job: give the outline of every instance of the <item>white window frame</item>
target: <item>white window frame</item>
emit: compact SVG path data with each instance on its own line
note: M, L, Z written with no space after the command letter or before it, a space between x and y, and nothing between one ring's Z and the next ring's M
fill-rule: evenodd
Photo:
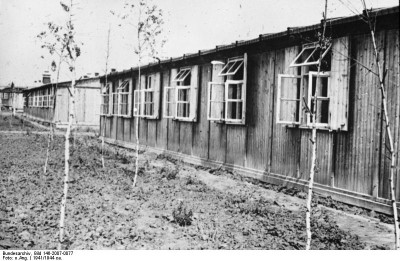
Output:
M211 121L220 122L224 122L227 124L231 124L244 125L246 116L246 103L247 81L247 62L245 62L245 58L247 61L247 55L245 52L244 55L239 57L235 57L228 59L228 61L218 74L218 76L227 77L225 81L217 82L209 82L208 85L207 110L207 119ZM213 101L211 99L211 90L213 85L224 85L223 102L223 110L222 114L225 115L220 119L211 117L211 106ZM228 107L229 103L237 103L241 102L242 106L241 111L241 119L234 119L228 118ZM240 99L228 99L229 91L229 85L238 85L241 84L241 91L242 91ZM243 70L243 79L239 80L234 80L230 78L230 77L235 75L239 70Z
M325 56L329 51L331 47L331 43L322 55L317 61L312 62L308 62L308 61L317 50L320 46L317 42L316 42L312 43L303 45L303 47L301 51L295 58L289 66L290 67L308 66L312 65L316 65L318 64L320 60L324 59ZM313 50L310 54L305 60L304 62L300 63L296 63L306 50L311 50L309 49L313 49Z
M175 89L175 119L180 120L188 120L190 117L190 106L191 100L190 102L191 93L190 95L191 87L192 86L176 86ZM178 116L178 108L179 104L188 104L189 106L189 111L188 113L189 115L185 117L181 116L183 117ZM182 90L187 90L189 91L187 97L188 100L186 101L180 101L179 98L179 91Z
M208 82L207 97L208 97L207 102L208 100L207 113L207 119L211 121L224 121L225 119L225 105L226 107L225 100L225 83L223 82L220 83L216 82ZM213 118L211 117L212 103L217 103L215 102L222 103L223 105L224 110L221 114L221 117L219 118ZM222 86L223 93L222 97L222 101L214 100L212 100L212 91L213 85L217 85Z
M112 85L109 81L107 84L107 85L102 88L101 93L101 100L100 115L103 116L109 116L111 115L112 105L113 105L112 100L112 88L111 90ZM107 113L103 113L104 110L103 109L105 104L104 103L104 97L107 97L108 95L108 103L107 105L108 109ZM107 94L107 90L109 90L109 91Z
M320 72L310 71L309 74L308 90L307 105L310 110L311 110L311 105L314 98L313 94L312 93L312 82L313 77L326 78L327 78L327 85L328 90L327 91L327 96L329 97L321 96L317 96L317 102L320 101L327 101L329 102L328 111L328 123L315 123L315 126L324 128L330 126L330 119L329 115L330 99L329 94L331 86L330 85L330 73L328 72ZM313 126L313 124L311 121L311 113L307 113L307 126ZM319 115L315 115L315 121Z
M179 82L179 83L183 82L186 78L191 72L191 68L189 67L185 67L187 68L181 68L177 75L176 75L172 81L175 82Z
M238 124L242 123L243 119L245 116L246 110L245 105L246 107L246 100L245 102L246 94L246 89L243 85L244 85L244 80L229 80L225 81L225 122L229 123ZM240 119L234 119L228 118L228 106L229 102L232 102L237 103L241 102L242 106L242 113L241 111L242 118ZM229 85L242 85L241 87L241 99L229 99L228 94L229 96Z
M301 81L302 76L300 75L279 74L278 74L278 80L277 99L277 115L276 115L278 124L289 124L300 125L301 123L301 109L302 89L300 85L300 92L299 99L295 99L283 98L281 96L281 92L282 84L281 86L282 78L293 78L300 79ZM300 110L299 109L298 121L281 121L280 119L281 113L280 109L281 103L281 101L288 101L299 102Z
M164 86L164 94L163 117L166 118L171 118L175 120L184 121L189 121L191 122L197 120L192 118L192 110L196 111L196 106L198 105L192 103L192 95L196 95L195 93L191 93L196 91L197 87L193 88L193 79L192 66L190 67L184 67L180 68L178 73L176 75L172 80L172 82L176 82L178 84L175 86ZM180 104L188 104L189 108L189 114L185 117L178 115L178 108ZM180 90L188 90L187 101L180 100L178 95ZM167 101L167 94L170 89L174 95L171 101ZM173 112L172 110L172 115L167 115L168 104L172 104ZM189 85L181 85L190 74L191 79Z
M131 91L132 89L132 85L130 84L130 80L123 80L120 85L116 88L116 92L110 92L110 97L112 98L108 100L112 103L110 114L115 116L122 117L131 117L131 107L132 101L131 103L132 97ZM122 113L122 95L127 96L127 102L126 104L128 108L126 113ZM129 88L128 92L121 92L121 90L125 89L127 84L129 84ZM117 112L115 114L114 110L114 106L116 104L117 108Z
M244 57L234 57L236 58L232 58L228 59L228 63L222 68L218 75L219 76L228 76L235 75L242 66L244 66ZM233 72L232 70L235 66L238 62L239 64L235 70ZM227 72L223 73L225 69L226 71Z
M150 75L146 75L144 80L146 81L145 84L145 89L141 89L137 90L134 91L134 99L133 104L134 112L133 116L136 117L146 118L151 119L155 119L157 106L156 105L156 94L157 96L156 90L156 86L153 85L153 79L156 79L157 75L156 74L152 74ZM147 113L145 110L146 103L152 105L152 113ZM147 93L151 93L152 101L146 101L146 95Z

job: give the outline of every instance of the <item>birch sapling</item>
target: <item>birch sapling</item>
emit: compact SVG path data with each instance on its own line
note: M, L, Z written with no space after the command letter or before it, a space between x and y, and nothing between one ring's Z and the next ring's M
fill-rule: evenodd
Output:
M364 0L361 1L364 7L365 14L368 24L370 30L371 38L374 50L373 49L376 64L378 72L379 86L381 93L382 103L386 130L386 134L389 141L389 149L388 147L391 162L390 167L389 183L390 183L390 198L392 206L393 212L394 222L395 230L394 228L395 238L395 249L400 251L399 219L397 210L395 189L394 182L394 173L396 170L396 153L399 153L395 148L391 131L391 124L388 111L387 104L387 88L385 82L385 77L386 73L384 73L384 62L382 66L382 64L376 42L375 31L372 21L372 17L371 17L367 8ZM399 116L398 114L395 118L397 122L396 123L398 126ZM400 88L399 84L396 88Z
M73 0L70 0L70 5L67 5L61 2L62 9L68 14L68 20L65 27L56 26L53 22L48 23L50 34L52 37L52 42L46 42L42 47L47 47L51 54L55 53L59 54L60 59L59 62L58 70L60 70L61 62L65 62L69 65L69 69L72 74L71 86L69 90L70 96L69 103L69 112L67 129L65 135L65 151L64 182L63 191L60 209L60 217L58 249L61 249L64 242L65 226L65 219L68 189L69 175L70 151L70 142L72 126L75 116L75 97L76 61L81 52L80 48L74 39L75 35L75 30L72 21ZM56 103L56 95L57 85L53 93L53 115L52 124L54 120L54 110ZM43 32L39 35L43 38L47 37L49 34ZM57 46L61 46L61 49L57 49ZM57 83L58 81L58 76L57 77Z
M133 26L135 31L135 44L134 49L138 59L138 88L140 89L142 84L141 77L141 64L144 59L157 59L159 51L166 42L162 39L163 25L164 23L162 10L155 5L149 4L149 1L143 0L133 1L124 5L124 9L128 12L118 15L114 12L110 12L115 15L116 15L121 19L126 21L128 25ZM141 115L143 107L141 103L141 108L134 108L135 124L136 149L135 172L133 184L133 188L136 186L139 167L139 118ZM138 99L145 98L140 93ZM129 20L130 16L133 19ZM129 21L136 21L133 23Z
M106 58L105 69L105 93L107 93L108 83L108 67L110 48L110 36L111 28L109 24L107 43ZM106 119L103 115L102 126L100 126L101 130L102 143L101 144L101 154L102 168L105 168L104 152L105 138L105 125ZM110 107L110 100L108 96L108 111ZM103 93L102 93L103 95L105 94ZM102 110L104 110L103 107ZM104 115L104 111L103 114Z
M320 51L319 55L317 77L315 90L313 94L312 101L313 105L310 111L308 107L308 112L310 119L312 123L312 136L311 140L312 146L312 151L311 166L309 178L308 191L308 195L306 205L306 233L307 235L306 250L310 250L311 244L311 216L312 210L311 206L313 190L314 180L314 176L316 171L317 165L317 128L316 124L317 118L317 108L318 104L317 100L318 94L318 89L317 85L320 83L320 79L322 56L323 53L329 45L329 40L325 36L326 23L327 5L327 0L325 0L325 11L323 15L323 24L322 33L319 34L319 41Z

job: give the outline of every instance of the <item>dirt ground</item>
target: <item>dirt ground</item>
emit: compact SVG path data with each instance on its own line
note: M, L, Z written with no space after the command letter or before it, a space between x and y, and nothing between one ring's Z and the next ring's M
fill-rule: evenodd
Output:
M108 146L105 154L106 168L101 168L100 143L95 137L79 136L72 143L71 175L67 206L66 226L68 239L63 248L76 249L305 249L305 193L292 196L285 190L270 186L261 186L248 181L235 174L217 170L209 170L188 165L164 156L145 152L140 154L140 168L137 186L132 188L134 169L134 153L120 148ZM48 174L43 176L43 170L47 141L46 135L27 133L4 133L0 134L0 249L55 249L57 244L60 205L63 185L64 148L63 137L56 137L52 146ZM320 205L316 196L312 221L312 249L387 249L392 247L394 239L392 225L381 223L379 219Z
M39 128L33 124L27 121L25 121L17 117L12 116L12 112L7 112L1 111L0 114L0 131L39 131L44 129L40 128Z

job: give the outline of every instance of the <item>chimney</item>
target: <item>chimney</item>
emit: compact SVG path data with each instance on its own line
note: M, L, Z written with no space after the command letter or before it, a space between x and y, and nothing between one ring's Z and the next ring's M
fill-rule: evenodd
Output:
M100 73L96 72L94 73L95 77L98 77L100 75L98 74Z
M115 73L116 71L115 67L114 69L113 67L111 70L111 73Z
M43 84L46 84L51 83L51 76L49 72L50 71L44 71L42 81Z

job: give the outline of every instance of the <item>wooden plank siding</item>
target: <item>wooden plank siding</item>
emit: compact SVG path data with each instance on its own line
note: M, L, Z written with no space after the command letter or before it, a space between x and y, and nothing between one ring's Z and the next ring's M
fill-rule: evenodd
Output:
M306 126L290 126L276 123L278 74L299 74L299 67L288 67L301 50L301 45L248 54L246 125L227 124L223 122L214 122L207 120L207 91L209 82L224 82L224 78L217 75L223 65L203 61L198 66L199 70L197 120L193 122L186 122L164 117L164 87L177 85L170 80L177 74L179 66L162 67L160 84L161 88L160 119L139 119L140 144L182 157L194 159L201 163L224 164L241 170L257 172L261 179L280 179L283 184L296 184L303 186L309 177L312 150L311 137L312 130ZM317 165L315 182L326 190L350 197L358 197L377 202L386 202L390 195L388 180L390 164L386 147L388 142L385 132L378 78L374 73L376 69L371 39L368 34L358 34L334 39L335 44L332 50L331 87L336 89L330 90L330 109L329 119L336 122L335 130L322 129L317 131ZM388 107L392 122L391 128L398 151L400 147L400 127L394 123L396 118L400 117L399 56L399 29L376 32L377 42L381 57L385 57L388 70L386 81L388 88ZM135 118L102 117L106 122L106 136L129 143L135 143ZM400 200L400 168L395 169L396 197ZM303 106L300 106L302 121L306 115ZM305 97L306 86L301 87ZM400 159L400 152L396 157L399 165ZM223 60L219 55L214 60ZM345 126L341 119L347 119Z
M205 159L208 159L209 137L209 129L210 124L207 118L207 90L208 84L212 79L212 64L204 64L199 67L199 75L200 81L198 94L198 108L197 123L193 125L192 155Z
M269 122L273 125L272 155L270 170L271 172L291 177L296 177L299 169L300 159L299 154L300 156L301 130L299 129L289 128L279 124L275 124L277 116L273 115L273 120ZM278 74L296 74L296 69L289 68L290 63L294 60L299 51L299 46L277 50L275 66L275 82L277 82ZM277 104L277 95L274 93L274 104Z

